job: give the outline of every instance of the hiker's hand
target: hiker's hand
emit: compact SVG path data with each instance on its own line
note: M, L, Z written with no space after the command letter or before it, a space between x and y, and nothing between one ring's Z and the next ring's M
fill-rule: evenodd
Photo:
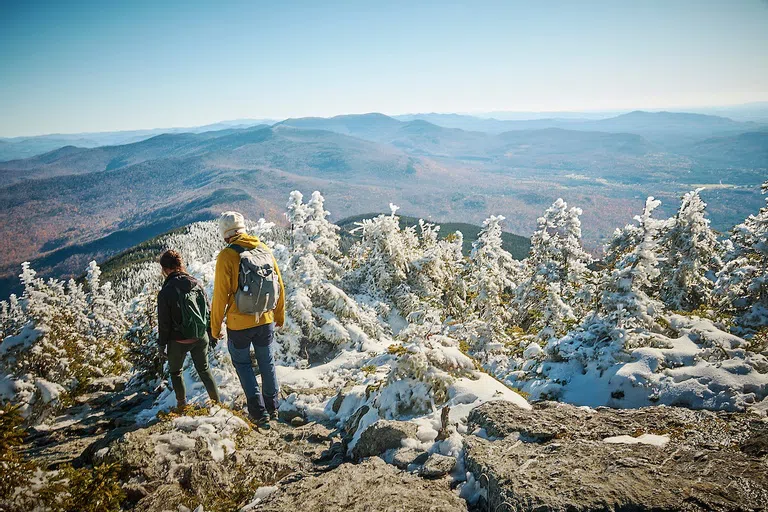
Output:
M209 347L210 349L214 349L217 346L218 340L219 339L215 338L211 335L210 337L209 335Z
M158 354L160 359L163 363L168 360L167 359L167 345L163 346L160 346L159 349Z

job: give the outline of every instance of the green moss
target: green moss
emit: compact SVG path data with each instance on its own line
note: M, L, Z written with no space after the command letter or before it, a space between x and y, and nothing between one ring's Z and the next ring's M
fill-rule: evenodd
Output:
M748 339L747 350L757 353L768 351L768 326L761 329L750 338Z
M177 407L167 412L161 411L158 415L158 419L162 421L169 421L182 416L210 416L210 408L205 406L198 406L189 404L182 407Z
M401 356L407 353L407 349L401 344L400 345L396 344L395 344L388 346L387 352L391 355Z
M32 462L26 461L19 451L26 433L21 427L24 420L20 412L19 406L5 403L0 411L0 468L2 468L3 476L0 480L0 509L3 509L3 505L11 498L16 489L24 487L28 484L34 473L36 467Z
M661 317L660 317L656 319L656 323L666 331L670 331L671 329L671 325L665 318Z
M507 385L510 389L521 396L525 399L527 400L530 398L530 394L524 391L519 388Z
M375 392L380 390L381 386L382 388L383 381L379 381L379 382L367 386L365 391L366 395L366 399L370 397L371 394Z
M48 510L55 512L115 512L121 510L121 504L126 498L119 479L121 468L118 463L100 465L92 468L80 468L76 469L69 466L65 466L59 470L55 477L40 491L40 497L47 506Z

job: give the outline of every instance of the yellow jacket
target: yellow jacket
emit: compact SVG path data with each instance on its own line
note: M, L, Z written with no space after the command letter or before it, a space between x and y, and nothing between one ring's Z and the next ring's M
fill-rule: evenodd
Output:
M219 253L216 264L213 297L211 309L211 330L214 338L219 338L221 334L221 327L226 315L226 327L231 330L242 330L274 322L279 328L284 322L285 291L282 277L273 256L274 268L278 276L280 288L280 294L276 308L272 311L265 312L258 320L254 315L241 314L238 310L234 300L238 285L240 255L234 249L227 247ZM258 238L247 234L238 234L229 241L234 244L250 249L260 246L266 247Z

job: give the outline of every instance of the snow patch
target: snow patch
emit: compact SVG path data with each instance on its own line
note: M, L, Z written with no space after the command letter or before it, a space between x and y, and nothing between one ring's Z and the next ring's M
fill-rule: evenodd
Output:
M634 437L627 435L614 436L603 439L603 442L611 444L641 444L650 445L658 447L663 447L670 441L669 436L665 435L643 434L638 437Z

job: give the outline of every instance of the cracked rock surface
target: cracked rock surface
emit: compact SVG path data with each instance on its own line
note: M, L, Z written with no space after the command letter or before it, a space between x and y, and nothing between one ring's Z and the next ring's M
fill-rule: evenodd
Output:
M401 471L375 456L359 464L345 463L332 471L316 475L307 475L292 482L280 484L277 491L260 504L258 510L266 512L280 512L299 509L317 511L392 512L419 511L442 512L467 511L467 503L443 483L423 479L415 475Z
M487 503L492 511L578 511L617 510L648 511L765 510L768 503L768 463L763 445L768 426L763 418L744 414L707 412L667 407L653 407L635 410L587 409L556 403L541 403L526 411L504 402L489 402L473 410L469 418L469 430L484 429L489 439L473 436L465 438L466 465L487 493ZM662 437L667 440L659 445L633 443L644 434L653 434L642 439ZM627 436L622 443L607 443L605 438Z

